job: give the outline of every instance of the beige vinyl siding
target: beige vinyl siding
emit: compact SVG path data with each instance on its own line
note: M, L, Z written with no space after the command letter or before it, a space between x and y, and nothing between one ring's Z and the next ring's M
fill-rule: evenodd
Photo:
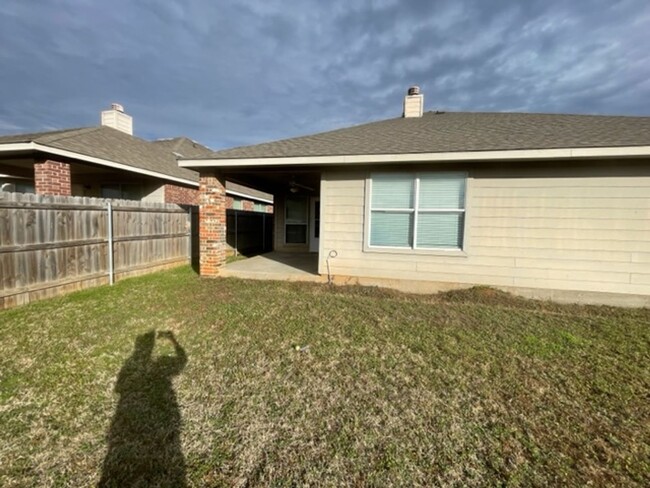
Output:
M467 194L467 218L464 253L393 251L364 249L366 209L366 179L371 171L324 173L321 185L322 222L320 272L326 273L325 256L334 249L339 255L330 261L332 274L373 278L416 280L517 287L641 294L650 294L650 161L628 163L613 161L565 168L468 169Z

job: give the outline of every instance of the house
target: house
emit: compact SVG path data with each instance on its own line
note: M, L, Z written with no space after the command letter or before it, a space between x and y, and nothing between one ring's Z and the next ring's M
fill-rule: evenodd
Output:
M101 113L101 126L69 129L27 134L0 136L0 190L55 195L99 197L195 205L198 201L199 176L196 171L178 167L177 160L182 157L201 157L212 154L211 150L185 137L153 141L149 141L133 136L133 121L120 104L113 104L112 108ZM227 182L228 200L231 206L261 212L272 212L272 195Z
M403 117L302 137L214 152L210 156L179 160L180 167L201 172L201 275L216 276L224 264L224 183L227 179L274 194L275 211L275 250L318 253L319 274L331 273L337 280L372 284L403 285L408 289L425 291L457 286L490 285L531 296L581 301L650 304L650 117L634 117L504 113L424 113L424 97L415 86L404 99Z

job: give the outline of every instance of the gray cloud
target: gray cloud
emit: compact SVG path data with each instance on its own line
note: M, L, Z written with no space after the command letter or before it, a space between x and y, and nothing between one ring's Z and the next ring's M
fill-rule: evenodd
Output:
M134 117L136 133L146 138L186 135L217 148L298 135L400 115L402 96L409 85L418 84L423 88L427 109L482 111L522 111L650 115L650 52L647 32L650 27L650 4L643 0L603 1L422 1L306 2L177 0L157 1L41 0L38 10L29 1L5 0L0 15L0 132L13 132L97 124L100 110L119 100Z

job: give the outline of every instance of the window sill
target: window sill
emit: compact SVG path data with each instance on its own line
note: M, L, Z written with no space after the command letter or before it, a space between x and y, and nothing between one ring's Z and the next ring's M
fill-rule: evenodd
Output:
M467 252L461 249L452 249L448 250L442 249L412 249L400 248L378 247L373 247L365 245L363 251L365 253L395 254L414 255L433 256L456 257L462 258L468 256Z

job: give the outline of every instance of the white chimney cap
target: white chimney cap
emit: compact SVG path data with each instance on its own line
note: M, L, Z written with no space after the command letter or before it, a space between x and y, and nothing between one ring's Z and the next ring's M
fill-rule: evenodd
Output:
M112 103L111 106L112 110L115 110L120 112L124 112L124 108L121 104L117 103Z

